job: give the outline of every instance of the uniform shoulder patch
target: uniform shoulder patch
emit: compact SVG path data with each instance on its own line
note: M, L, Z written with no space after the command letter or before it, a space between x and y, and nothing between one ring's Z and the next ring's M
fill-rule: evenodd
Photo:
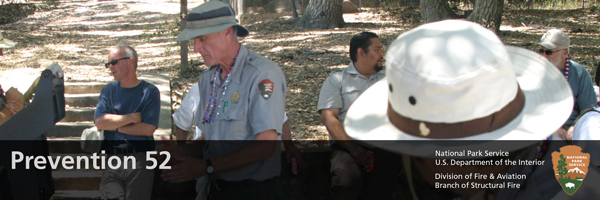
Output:
M261 97L262 97L266 100L268 100L272 94L274 90L274 83L269 79L265 79L260 82L259 85L258 85Z

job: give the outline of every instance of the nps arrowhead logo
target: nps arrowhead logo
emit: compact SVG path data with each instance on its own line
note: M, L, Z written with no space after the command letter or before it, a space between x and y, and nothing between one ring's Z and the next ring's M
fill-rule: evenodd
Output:
M581 152L582 148L578 146L574 145L568 145L560 148L560 152L556 152L556 151L552 153L552 160L555 176L555 177L565 192L570 195L574 194L583 182L584 179L587 173L590 160L590 154Z
M272 94L274 90L274 83L269 79L264 79L266 80L262 80L259 84L260 95L266 100L268 100Z

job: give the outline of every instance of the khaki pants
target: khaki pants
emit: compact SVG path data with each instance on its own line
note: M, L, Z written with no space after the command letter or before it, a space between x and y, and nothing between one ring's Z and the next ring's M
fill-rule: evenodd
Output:
M103 173L99 189L103 199L135 200L147 200L151 199L152 189L154 177L154 171L146 169L147 162L145 156L145 152L139 152L134 154L114 155L106 155L106 167ZM130 166L126 169L124 169L123 158L125 156L134 156L136 159L136 169L134 169ZM108 166L108 161L110 156L117 156L121 163L121 168L117 169L110 169ZM112 160L113 166L116 166L116 160Z

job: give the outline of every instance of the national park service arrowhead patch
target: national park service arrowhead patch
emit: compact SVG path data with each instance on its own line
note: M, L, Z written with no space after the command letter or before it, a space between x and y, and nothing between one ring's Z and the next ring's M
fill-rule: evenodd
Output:
M581 152L582 148L578 146L574 145L569 145L560 148L560 152L556 152L556 151L552 153L552 160L555 177L565 192L570 195L573 195L581 185L588 171L588 167L590 162L590 154Z
M266 80L262 80L259 84L260 95L266 100L268 100L272 94L274 90L274 86L273 82L269 79L264 79Z

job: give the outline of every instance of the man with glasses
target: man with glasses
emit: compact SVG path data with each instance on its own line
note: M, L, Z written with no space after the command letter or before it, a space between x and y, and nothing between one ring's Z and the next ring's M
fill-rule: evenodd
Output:
M569 54L570 39L568 35L559 29L552 29L542 36L538 51L541 55L548 59L552 64L558 68L567 80L572 90L575 100L575 104L572 112L569 118L563 126L556 132L562 139L571 140L574 125L578 117L587 110L593 108L596 104L596 98L590 74L588 72L585 67L570 59Z
M100 191L104 199L151 199L151 195L154 172L145 168L150 165L146 160L146 151L153 151L155 147L153 135L158 126L160 107L160 94L158 88L152 84L137 78L136 73L138 58L136 51L130 46L119 46L109 51L108 61L105 65L110 71L116 81L106 85L101 92L95 113L95 124L99 130L104 130L104 140L102 148L109 157L116 156L123 158L133 156L136 162L134 167L129 163L125 163L124 159L111 159L116 162L124 161L120 163L121 169L107 169L103 171L102 179L100 185ZM115 162L112 166L119 166Z

